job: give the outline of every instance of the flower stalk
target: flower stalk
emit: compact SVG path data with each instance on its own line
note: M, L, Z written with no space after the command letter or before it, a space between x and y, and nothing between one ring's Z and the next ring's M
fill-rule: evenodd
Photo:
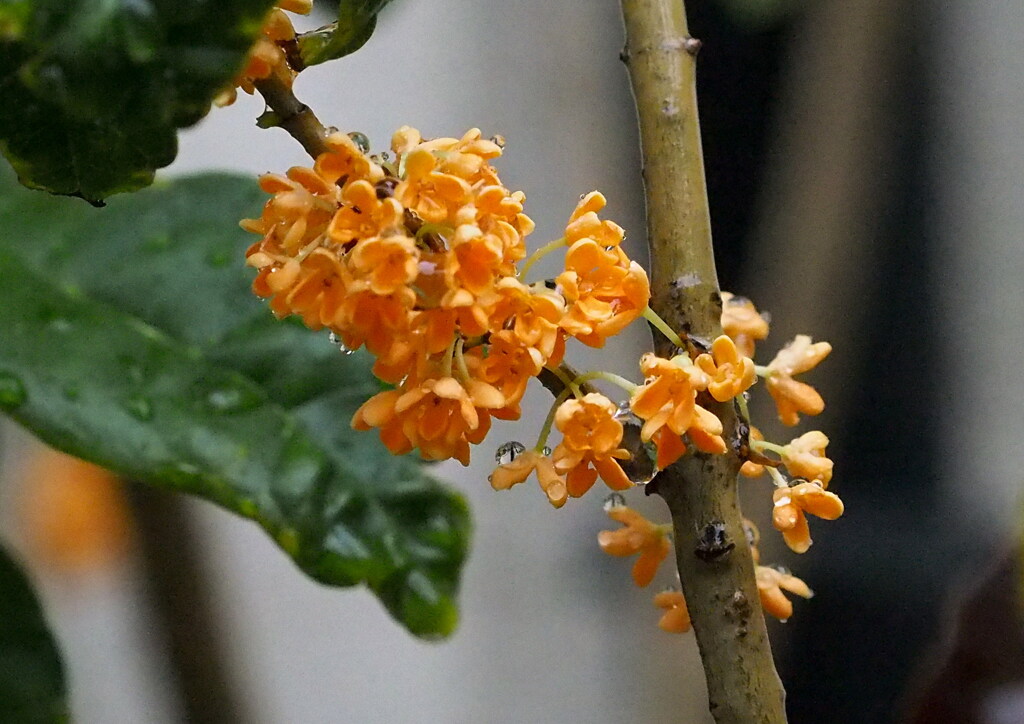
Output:
M696 346L706 346L721 333L722 301L715 268L695 90L696 55L701 43L690 36L681 0L621 0L627 43L622 57L628 68L638 111L645 183L651 266L651 308L672 329L682 331ZM738 504L737 477L741 462L737 454L713 455L687 455L658 475L650 485L669 505L675 532L675 554L686 601L706 672L710 711L719 724L785 722L784 693L772 659L754 573L754 566ZM708 408L722 420L725 438L736 450L744 440L747 422L738 416L732 403L709 403ZM673 342L658 333L654 341L660 355L671 358L675 352Z

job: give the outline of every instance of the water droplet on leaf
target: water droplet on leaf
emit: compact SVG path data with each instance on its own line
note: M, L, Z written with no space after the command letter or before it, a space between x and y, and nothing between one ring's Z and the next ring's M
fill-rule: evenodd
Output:
M206 399L208 403L217 413L230 413L237 412L254 407L260 402L258 396L244 389L236 387L225 387L208 392Z
M495 461L501 465L507 464L512 462L521 454L526 450L526 446L517 441L511 441L500 444L495 453Z
M125 407L132 416L142 421L146 421L152 418L153 412L151 401L144 397L131 397L125 403Z
M27 395L24 385L20 379L12 374L7 372L0 372L0 407L10 410L15 409L25 402Z

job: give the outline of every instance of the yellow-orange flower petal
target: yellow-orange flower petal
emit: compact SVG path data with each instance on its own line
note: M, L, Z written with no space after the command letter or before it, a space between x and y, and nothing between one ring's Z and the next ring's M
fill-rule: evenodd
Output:
M653 601L655 606L666 610L659 621L658 625L662 630L672 633L684 633L690 630L691 622L683 593L676 591L664 591L655 595Z
M756 373L753 361L748 357L740 355L734 342L729 336L723 335L713 341L710 354L700 354L694 362L709 378L707 389L714 399L720 402L724 402L733 398L742 393L756 382Z
M825 451L829 441L827 436L822 431L809 431L784 446L782 454L782 461L791 475L811 480L818 479L826 487L831 480L833 469L833 461L826 457Z
M620 529L612 531L601 531L598 536L598 542L603 551L611 555L623 557L640 554L632 570L632 576L636 586L643 587L649 585L662 561L666 558L671 549L671 544L664 526L656 525L637 512L623 505L608 507L607 515L624 526Z
M756 342L764 339L768 336L769 328L768 322L756 309L752 302L745 298L736 296L728 292L721 292L723 308L721 321L724 333L733 339L742 355L750 358L754 356Z
M811 343L811 338L805 335L798 335L787 346L780 351L768 366L766 385L776 404L780 420L791 427L799 422L799 413L810 415L820 414L824 408L824 402L819 393L810 385L793 379L795 375L811 370L832 351L831 345L826 342Z
M787 620L792 616L793 610L792 602L784 595L783 590L805 598L811 598L814 594L803 580L788 573L766 566L756 566L756 578L759 595L763 609L769 614L783 621Z

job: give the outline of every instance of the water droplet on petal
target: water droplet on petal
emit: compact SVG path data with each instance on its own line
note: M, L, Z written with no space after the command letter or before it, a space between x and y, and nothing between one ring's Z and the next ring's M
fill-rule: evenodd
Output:
M495 453L495 461L500 465L508 464L512 462L521 454L526 450L525 445L517 441L510 441L499 445Z
M778 565L774 565L776 566L771 566L782 575L792 575L790 569L784 566Z
M153 415L152 403L149 399L139 396L129 398L124 404L128 412L134 417L142 421L146 421L151 419Z
M25 402L27 395L24 385L20 379L11 373L5 372L0 372L0 407L9 410L15 409Z
M626 503L624 496L618 493L611 493L604 499L603 506L603 510L608 511L620 507L625 507Z
M367 153L370 149L370 142L367 136L361 132L355 131L348 134L349 137L363 153Z
M355 350L347 347L341 336L333 332L330 332L329 339L332 344L336 345L343 354L348 355L354 354Z
M542 452L545 457L550 457L552 453L552 448L548 446L544 446Z

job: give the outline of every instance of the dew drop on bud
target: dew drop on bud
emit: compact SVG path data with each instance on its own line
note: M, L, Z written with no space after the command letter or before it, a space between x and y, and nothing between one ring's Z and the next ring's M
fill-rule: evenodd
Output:
M495 461L500 465L508 464L515 460L521 454L526 450L526 446L517 441L511 441L500 444L495 453Z
M548 446L544 446L542 452L545 457L549 457L552 453L552 449Z
M611 493L604 499L603 508L606 511L621 507L625 507L626 503L624 496L618 493Z
M356 131L348 134L349 137L363 153L367 153L370 149L370 143L368 137L363 133Z
M490 138L491 142L498 146L500 148L504 148L506 144L506 138L498 133Z

